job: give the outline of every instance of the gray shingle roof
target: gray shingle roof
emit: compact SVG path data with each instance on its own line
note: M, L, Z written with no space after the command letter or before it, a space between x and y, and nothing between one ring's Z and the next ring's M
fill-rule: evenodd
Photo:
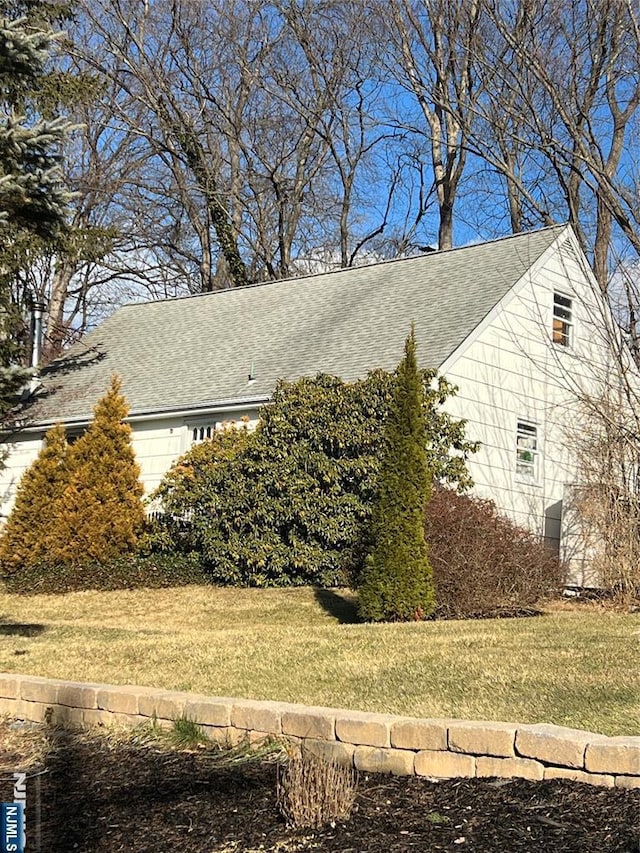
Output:
M119 373L132 414L199 408L238 399L256 400L270 395L278 378L292 379L325 371L351 381L376 367L392 370L400 360L411 322L415 321L420 364L439 367L564 230L564 225L538 231L457 249L351 269L184 298L124 306L43 372L43 389L28 416L31 423L88 419L98 398L106 392L112 373ZM256 379L247 382L252 363Z

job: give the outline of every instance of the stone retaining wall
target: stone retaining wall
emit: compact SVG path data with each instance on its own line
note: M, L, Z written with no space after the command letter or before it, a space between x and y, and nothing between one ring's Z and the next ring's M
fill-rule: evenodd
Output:
M283 703L217 697L151 688L61 681L30 676L0 673L0 713L18 719L90 726L115 724L133 726L155 719L165 725L182 716L199 723L205 732L217 742L235 743L246 737L253 741L269 735L286 738L301 745L302 749L352 765L362 771L443 778L460 777L518 777L536 780L564 778L611 787L640 788L640 737L612 737L546 724L526 725L498 722L416 718Z

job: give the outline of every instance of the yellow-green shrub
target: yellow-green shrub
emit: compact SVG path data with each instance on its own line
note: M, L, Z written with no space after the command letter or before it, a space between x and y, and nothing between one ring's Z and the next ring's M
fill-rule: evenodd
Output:
M13 584L19 584L21 577L36 576L42 573L59 574L61 566L104 565L134 552L144 527L145 517L139 473L131 443L131 429L124 421L128 412L126 402L120 391L120 380L114 376L109 390L94 408L94 419L85 433L71 446L67 442L63 425L58 425L47 433L41 453L21 481L14 508L0 540L0 565L4 576L11 575Z
M56 522L47 544L47 560L53 564L80 562L93 560L104 563L135 550L138 538L144 526L145 516L142 500L143 488L139 480L139 470L131 443L131 427L123 422L129 411L124 397L120 392L121 383L118 377L114 377L107 393L97 404L94 410L94 418L86 432L70 447L68 455L70 473L69 480L59 499L64 512L56 513Z
M68 447L63 424L57 424L45 436L43 446L36 460L23 476L19 485L13 509L0 538L0 565L4 574L13 572L25 566L36 565L47 557L47 546L58 519L61 497L69 482Z

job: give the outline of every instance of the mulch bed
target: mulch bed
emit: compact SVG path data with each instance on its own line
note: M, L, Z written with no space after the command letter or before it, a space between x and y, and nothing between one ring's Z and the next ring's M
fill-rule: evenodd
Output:
M549 851L563 853L640 853L640 790L605 789L564 781L539 782L492 780L456 780L435 782L419 779L360 775L355 811L349 820L317 830L296 830L286 827L276 808L276 767L272 764L253 764L221 769L206 752L179 752L69 733L60 738L46 760L45 773L31 776L27 783L27 850L48 853L135 851L139 853L206 853L250 851L335 851L341 853L403 853L407 851L472 851L480 853ZM0 794L4 801L13 799L10 775L2 771ZM36 809L41 817L37 833Z

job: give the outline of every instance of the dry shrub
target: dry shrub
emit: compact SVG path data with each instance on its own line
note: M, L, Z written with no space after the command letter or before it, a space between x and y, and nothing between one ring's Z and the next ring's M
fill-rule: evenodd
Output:
M279 768L277 788L277 800L279 809L289 825L298 828L318 828L331 821L349 819L355 799L357 783L357 773L354 769L305 752L301 757L292 757Z
M491 501L461 495L440 485L434 491L426 512L425 529L436 589L436 616L440 618L464 618L518 613L529 610L540 600L560 593L564 583L564 572L557 558L529 531L519 527L507 518L499 514Z
M618 486L611 476L573 490L571 497L571 509L577 516L581 527L582 541L589 557L592 576L597 580L598 586L621 605L627 606L640 600L640 496Z
M638 416L620 396L614 387L607 395L584 401L580 429L571 436L573 449L577 459L579 473L577 482L570 491L567 507L576 539L588 564L594 583L620 605L627 606L640 601L640 434Z

